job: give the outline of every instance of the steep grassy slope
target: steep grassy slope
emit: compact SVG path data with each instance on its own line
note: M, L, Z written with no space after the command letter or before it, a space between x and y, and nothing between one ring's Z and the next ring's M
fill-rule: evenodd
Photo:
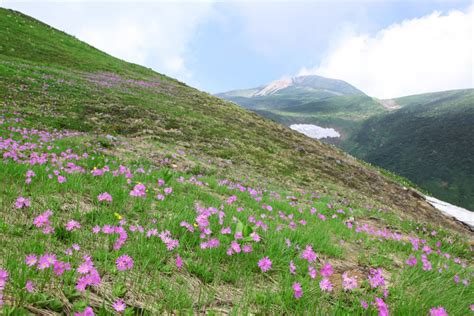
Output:
M362 127L345 145L349 152L367 161L400 174L410 179L421 187L429 191L435 196L452 203L474 210L474 139L472 131L474 124L474 90L470 89L426 94L401 98L394 100L403 108L388 114L369 119Z
M0 69L0 92L5 105L28 115L28 119L40 127L61 128L129 136L136 144L135 149L145 148L143 155L153 156L153 148L169 147L176 151L182 149L192 150L205 161L209 158L219 158L225 166L225 172L235 172L237 176L251 172L290 184L304 184L315 188L334 192L343 191L362 200L366 198L401 209L413 208L419 202L390 180L383 177L377 171L366 167L334 148L311 140L282 126L275 124L237 106L196 90L167 77L105 55L82 43L76 43L80 55L97 53L97 58L88 58L87 70L97 66L98 71L85 71L72 45L58 46L56 52L52 53L47 43L78 41L39 22L10 11L2 10L0 25L3 47ZM43 35L44 39L29 40L30 35L27 29ZM190 162L182 168L201 168L201 164ZM24 43L30 43L31 49L35 50L34 61L30 60L29 46ZM108 64L114 65L111 69L122 69L116 72L103 71ZM211 168L203 172L216 172L216 168ZM61 65L62 60L77 61L71 62Z
M254 313L375 314L387 307L395 314L425 314L432 308L443 306L452 314L467 313L470 303L472 264L469 242L471 235L464 227L442 216L413 191L332 147L310 139L230 103L198 91L167 77L111 57L22 14L0 9L0 97L2 108L0 123L0 302L1 313L50 315L83 312L91 308L99 315L110 315L124 304L128 315L152 315L170 313Z

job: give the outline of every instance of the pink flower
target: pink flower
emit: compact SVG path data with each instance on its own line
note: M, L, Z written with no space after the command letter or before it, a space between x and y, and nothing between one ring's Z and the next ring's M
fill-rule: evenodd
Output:
M80 229L81 227L80 223L74 220L70 220L65 226L67 231L72 231L76 229Z
M323 278L319 283L320 289L323 291L329 292L332 291L333 287L333 286L329 279L327 278Z
M317 259L317 255L313 250L312 246L311 245L307 245L304 251L302 252L301 257L303 259L305 259L310 263L316 260Z
M344 290L351 290L357 287L358 286L357 277L349 277L347 272L346 272L342 274L343 282L343 286Z
M174 190L170 187L168 187L164 189L165 196L166 195L168 195L172 193L173 191Z
M119 271L123 271L132 269L134 264L133 260L130 256L126 255L123 255L116 259L116 266Z
M256 243L260 242L261 238L258 234L259 233L253 232L250 234L250 238L251 237L253 241L258 242Z
M231 244L231 249L234 251L232 252L239 253L241 252L241 249L240 244L235 241L232 241Z
M360 303L363 309L367 309L368 307L368 303L366 301L362 300L360 300Z
M178 254L175 261L175 262L177 269L180 271L183 265L183 263L182 259Z
M260 271L265 272L271 269L272 265L272 261L267 257L264 257L258 261L258 267L262 270Z
M28 280L27 281L25 287L25 288L27 291L27 292L31 293L35 291L35 286L33 282L34 281Z
M49 221L49 217L53 214L53 212L49 210L46 211L35 218L33 222L34 225L39 228L41 227L48 226L50 225Z
M294 297L297 299L301 298L303 294L302 288L300 283L296 282L295 282L292 287L294 291Z
M97 196L99 202L103 201L112 202L112 196L107 192L103 192L105 193L102 193Z
M406 260L406 264L410 266L415 266L417 264L417 260L413 255L409 255L411 256Z
M382 270L380 268L378 269L370 269L370 270L368 278L370 284L372 288L382 287L385 286L385 282L384 278L382 274Z
M54 272L57 276L61 276L66 270L71 270L71 266L70 263L63 262L59 261L55 261L53 265L53 270Z
M26 208L30 207L31 204L29 199L19 196L21 197L18 197L15 203L15 207L18 209Z
M126 309L126 305L122 299L119 299L113 303L112 306L113 307L115 311L120 312L124 311Z
M221 229L220 233L224 235L227 234L231 234L231 228L229 227L225 227Z
M381 316L388 316L389 314L388 307L384 301L383 300L383 299L376 297L375 300L375 304L378 310L378 315Z
M145 197L146 195L146 186L140 183L136 185L135 185L132 191L129 192L130 196L139 197Z
M459 275L456 274L453 278L453 279L455 283L459 283L460 279Z
M230 205L234 203L237 199L237 196L233 195L234 196L230 196L226 201L227 204Z
M81 272L79 272L83 275L77 280L76 289L81 292L85 291L86 287L89 286L96 286L100 284L101 280L101 278L98 272L95 268L90 257L86 256L84 256L84 262L81 266Z
M243 247L243 252L246 253L251 253L253 250L252 245L248 244L245 244Z
M93 316L95 315L92 308L88 306L88 307L85 308L83 312L78 312L74 313L74 316Z
M26 256L25 261L26 265L30 267L35 265L37 263L37 259L36 255L32 254Z
M314 279L315 279L317 275L317 271L314 267L310 266L308 266L308 272L311 278Z
M5 286L6 283L9 277L9 275L7 271L3 269L0 268L0 295L3 290L4 290Z
M328 277L332 275L333 273L333 269L331 265L332 264L327 264L321 269L320 274L324 277Z
M65 183L67 181L66 177L59 175L57 178L58 183Z
M294 260L291 260L289 266L290 273L294 275L296 274L296 266L293 261Z
M445 307L440 306L439 307L435 307L431 308L429 312L430 312L430 316L448 316L448 314L444 308Z
M41 256L38 261L38 267L37 265L38 270L43 270L52 266L56 261L56 255L52 254L46 254L42 256Z
M426 255L424 254L421 255L422 264L423 263L422 268L425 272L426 271L432 270L432 265L430 261L428 260Z

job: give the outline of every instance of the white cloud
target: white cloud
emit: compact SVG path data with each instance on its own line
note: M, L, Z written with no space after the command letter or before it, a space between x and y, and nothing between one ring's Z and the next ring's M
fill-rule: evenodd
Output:
M193 75L186 62L187 58L192 57L191 46L201 24L207 21L210 15L216 14L211 2L199 3L195 1L178 1L174 2L148 1L134 3L119 1L111 3L110 1L94 2L85 0L79 1L70 0L59 3L55 2L5 1L2 5L25 13L66 32L73 35L95 47L121 59L147 66L160 72L184 81L190 81Z
M392 25L372 36L365 34L347 34L339 39L317 67L300 69L300 74L316 74L345 80L371 95L381 98L388 98L434 91L474 87L473 41L474 5L464 11L452 11L445 15L437 11L431 14L420 18L408 20Z

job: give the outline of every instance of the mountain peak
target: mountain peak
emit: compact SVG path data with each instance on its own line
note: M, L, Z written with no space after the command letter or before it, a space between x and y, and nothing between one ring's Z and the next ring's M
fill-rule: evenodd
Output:
M217 95L225 98L230 97L261 98L277 94L280 95L307 95L324 97L333 96L358 95L365 95L363 92L346 82L342 80L327 78L316 75L306 75L300 76L285 77L271 82L265 85L249 89L231 91L222 93Z

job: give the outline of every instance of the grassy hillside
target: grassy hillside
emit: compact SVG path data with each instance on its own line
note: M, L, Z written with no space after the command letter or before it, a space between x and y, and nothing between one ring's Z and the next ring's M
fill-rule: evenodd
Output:
M19 13L0 8L0 155L0 310L5 315L91 315L90 310L101 316L121 312L128 315L149 315L178 313L241 314L376 314L388 308L394 314L423 314L441 306L454 315L468 313L473 269L469 243L472 236L468 230L434 210L414 191L333 147L310 139L237 106L196 90L165 76L111 57L67 35Z
M351 153L367 161L393 171L408 178L437 197L452 203L474 210L474 154L472 129L474 125L474 90L470 89L426 94L401 98L394 100L403 108L385 115L372 118L365 122L361 129L345 145Z

